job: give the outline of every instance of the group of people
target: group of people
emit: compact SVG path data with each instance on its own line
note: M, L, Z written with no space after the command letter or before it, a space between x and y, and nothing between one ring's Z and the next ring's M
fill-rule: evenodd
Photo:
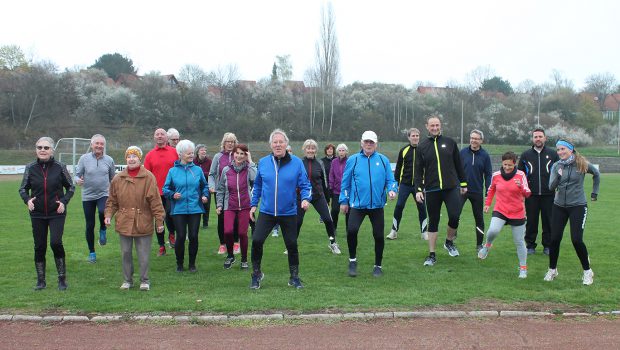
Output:
M251 289L259 289L264 276L262 262L264 241L275 228L282 232L290 270L289 287L304 288L299 275L298 239L307 209L312 205L318 213L326 231L330 252L341 254L336 238L339 213L345 214L346 237L349 255L348 276L358 276L357 246L360 227L366 216L371 222L375 254L372 276L383 276L384 226L384 207L388 199L397 199L390 232L385 239L397 240L404 207L410 194L415 198L421 237L428 240L429 253L422 265L431 267L437 263L436 247L442 206L446 206L448 220L446 238L443 246L452 258L460 255L455 243L461 212L466 202L470 200L475 222L476 248L479 259L486 259L497 236L505 225L511 225L519 263L519 278L527 278L527 255L535 253L539 213L542 219L543 252L549 256L549 269L543 280L550 281L558 276L557 266L560 244L565 226L570 220L571 238L583 268L583 284L593 284L593 274L583 236L588 209L583 186L585 173L593 174L594 182L591 199L597 200L600 178L598 170L583 157L569 140L558 140L555 153L546 146L544 129L533 130L533 147L518 158L514 152L503 153L501 168L493 174L490 155L482 148L484 133L476 129L470 132L470 145L460 151L454 140L442 134L440 115L430 114L425 122L429 137L422 138L417 128L408 130L408 143L399 152L394 173L387 157L377 151L378 135L370 129L362 134L359 151L349 156L346 144L325 146L325 158L317 159L318 143L310 138L303 143L301 159L291 153L287 134L278 128L269 135L271 153L254 163L247 145L239 143L234 133L225 133L214 159L208 159L205 145L182 139L176 129L156 129L154 135L155 147L145 155L138 146L130 146L125 153L126 168L116 175L114 162L105 152L105 138L98 134L91 138L91 152L81 156L72 178L64 165L54 159L54 140L44 136L35 143L37 160L27 165L19 192L30 212L35 246L36 291L46 287L45 260L48 230L58 273L58 288L67 289L65 260L62 239L67 204L75 192L73 180L82 188L82 201L86 224L85 234L89 252L88 261L95 263L95 212L99 212L99 245L106 245L108 228L115 216L115 230L119 233L124 281L120 289L133 288L133 247L135 243L140 271L140 290L150 290L148 271L153 231L157 238L160 256L166 254L165 229L169 230L168 245L174 247L178 272L185 271L185 241L188 240L188 270L195 273L200 224L207 227L210 203L213 196L218 219L219 254L226 254L223 267L229 270L236 261L235 254L241 254L240 268L248 271L249 232L251 228ZM495 203L489 228L485 235L484 213L489 211L494 199Z

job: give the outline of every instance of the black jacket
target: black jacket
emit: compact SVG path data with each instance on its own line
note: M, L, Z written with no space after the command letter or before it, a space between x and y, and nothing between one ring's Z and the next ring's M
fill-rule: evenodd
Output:
M551 148L544 146L540 153L535 150L533 145L532 147L521 154L518 165L518 169L524 171L528 180L528 184L533 195L554 195L553 191L549 189L549 185L550 171L553 164L554 163L559 160L557 153Z
M396 182L400 184L404 183L411 186L414 186L414 176L415 168L414 170L415 161L417 154L417 145L413 146L410 144L408 144L399 150L397 161L394 173Z
M466 187L467 185L465 173L461 161L459 148L455 141L451 138L440 135L438 137L430 136L421 141L417 148L417 155L415 163L414 181L417 192L426 191L432 191L450 189L458 187Z
M315 158L311 159L304 157L302 160L310 182L312 187L312 198L316 199L320 196L325 196L325 193L327 193L327 179L323 163Z
M34 218L51 218L57 216L66 215L67 209L67 205L75 192L75 188L70 175L65 165L57 161L52 157L48 161L44 161L37 160L26 165L22 182L19 191L22 200L26 203L33 197L37 197L34 201L34 210L29 214ZM65 205L65 211L61 214L57 214L58 205L57 200Z

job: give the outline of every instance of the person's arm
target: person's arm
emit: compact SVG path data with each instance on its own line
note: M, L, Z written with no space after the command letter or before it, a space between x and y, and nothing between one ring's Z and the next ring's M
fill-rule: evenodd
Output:
M303 162L299 162L299 168L297 172L297 188L299 188L301 201L308 201L308 202L312 200L312 186L308 178L308 175L303 164Z
M29 172L30 174L31 167L28 165L26 165L22 179L22 181L18 191L20 195L20 196L25 204L28 204L29 201L31 201L30 192L31 188L30 179Z
M254 184L252 192L251 207L255 208L258 206L260 197L261 197L262 191L262 176L260 166L260 161L258 166L256 176L254 180Z
M58 200L66 207L69 202L73 196L75 192L75 187L70 174L67 169L66 165L62 164L63 163L58 163L62 169L61 179L63 187L65 188L65 192L63 196Z
M484 182L485 196L487 193L491 183L492 173L492 165L490 156L487 152L487 154L484 165Z
M388 195L390 199L394 199L396 195L398 192L398 185L396 181L395 180L393 172L392 174L390 163L388 158L384 156L382 156L385 163L386 164L385 169L385 190L389 191L388 192Z
M404 148L401 148L399 151L395 168L394 175L395 180L399 185L402 181L401 177L401 173L403 165L404 159L403 154Z
M104 217L106 218L106 225L109 225L111 221L111 218L115 215L118 210L118 200L117 185L117 181L113 180L112 181L109 187L109 193L108 198L106 202L104 213Z
M521 175L521 177L520 184L523 196L525 197L523 198L529 198L531 195L531 191L528 183L527 178L523 172Z
M422 149L419 144L417 148L417 153L415 158L414 169L414 191L417 197L417 192L423 192L424 166L424 153Z
M162 188L162 194L167 198L172 199L175 192L174 184L172 178L172 173L174 168L171 168L168 172L164 185Z
M111 162L109 172L109 181L111 182L114 177L115 177L116 173L115 165L114 161L111 157L109 158Z
M588 168L587 172L593 175L593 189L591 195L591 200L596 202L599 191L600 181L600 173L598 169L593 165L590 163L588 163Z
M83 178L84 172L84 155L82 155L79 160L74 172L74 179L76 183L76 184L81 186L84 182Z
M227 178L224 174L228 167L223 168L223 172L222 176L220 176L216 189L215 193L216 199L216 208L223 208L224 204L224 200L225 194L227 190Z
M492 203L495 194L496 188L496 183L495 185L494 177L492 177L491 181L485 201L485 204L483 210L486 214L487 213Z
M200 189L201 197L209 198L211 192L210 191L209 187L208 182L201 168L199 167L195 167L198 168L198 172L200 177Z
M212 161L210 169L208 178L209 186L211 190L211 192L215 192L216 184L216 178L218 174L219 164L220 159L222 155L221 151L220 153L215 154Z
M461 159L460 152L456 143L454 141L452 156L454 164L460 183L461 190L465 190L466 192L467 186L467 178Z
M147 200L150 206L153 217L155 221L155 225L158 232L163 232L164 221L165 217L165 210L162 203L157 184L156 180L154 175L150 174L147 178L146 184L147 188Z
M339 198L339 203L342 205L348 205L349 203L351 187L351 179L353 175L353 165L357 158L353 157L349 158L346 163L344 172L342 177L341 186L341 190Z
M550 172L549 184L549 188L551 191L555 191L561 179L563 167L560 163L557 162L552 165Z

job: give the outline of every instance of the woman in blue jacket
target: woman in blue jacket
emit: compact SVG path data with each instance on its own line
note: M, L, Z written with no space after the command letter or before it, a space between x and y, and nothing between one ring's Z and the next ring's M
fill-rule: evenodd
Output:
M196 272L196 257L198 250L198 234L201 216L205 211L203 204L208 201L209 193L209 186L201 168L193 163L195 144L188 140L181 140L176 147L179 158L169 171L163 189L163 195L171 201L171 214L177 234L175 246L175 252L177 263L177 272L183 272L185 245L186 236L189 240L189 272Z
M373 276L378 277L382 276L382 261L384 245L384 206L386 202L386 191L392 201L396 196L397 188L388 158L382 154L376 151L378 139L376 133L372 131L364 131L361 141L362 150L348 159L346 165L342 179L339 201L343 213L349 213L347 232L347 240L349 252L349 276L353 277L357 276L357 262L356 258L357 234L365 216L369 216L373 230L373 235L375 243L375 264L373 270Z
M304 288L299 278L299 264L297 242L297 215L296 190L299 189L301 201L300 205L303 210L307 210L311 198L311 187L308 177L301 159L287 152L288 138L282 130L276 128L269 137L272 153L260 159L254 185L250 213L251 219L254 220L254 215L260 200L260 210L252 240L252 250L251 257L253 268L250 289L259 289L261 281L264 275L261 270L261 265L264 242L269 233L276 224L280 225L287 250L290 274L289 285L298 288Z

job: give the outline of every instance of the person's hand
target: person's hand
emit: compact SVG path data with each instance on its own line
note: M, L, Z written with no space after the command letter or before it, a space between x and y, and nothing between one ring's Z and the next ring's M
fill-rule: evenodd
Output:
M202 203L206 203L208 202L208 198L205 196L203 196L201 197Z
M306 212L309 207L309 202L307 200L303 200L301 203L301 208Z
M84 181L83 176L76 179L76 184L81 186L82 184L83 186Z
M396 192L392 191L389 191L388 194L390 200L394 200L396 197Z
M58 203L57 213L60 214L64 213L65 211L65 206L62 202L58 201L55 202Z
M488 213L490 207L487 205L485 205L483 209L484 213Z
M246 151L248 164L252 164L253 163L252 160L250 151L248 151L247 153Z
M597 201L597 194L595 193L591 193L591 201Z
M27 201L27 204L29 211L33 211L35 206L34 205L34 201L36 198L37 197L33 197Z
M159 233L163 233L164 231L164 225L160 225L162 226L157 226L156 230L158 234Z
M177 200L181 198L183 196L180 193L176 192L175 192L173 196L173 199Z
M347 214L349 210L349 206L345 204L341 204L340 207L340 209L341 213L346 214Z
M215 189L213 188L209 188L209 192L211 193L215 193Z
M257 208L255 207L251 207L250 212L250 219L254 222L256 221L255 217L255 213Z
M111 224L111 218L109 217L105 217L104 222L104 223L108 228Z
M219 216L221 214L222 210L221 206L220 208L219 206L216 210L216 212Z
M467 187L461 187L460 189L460 193L461 195L465 195L467 192Z
M417 193L416 193L415 197L417 202L419 203L423 203L424 199L424 194L423 192L419 192Z

